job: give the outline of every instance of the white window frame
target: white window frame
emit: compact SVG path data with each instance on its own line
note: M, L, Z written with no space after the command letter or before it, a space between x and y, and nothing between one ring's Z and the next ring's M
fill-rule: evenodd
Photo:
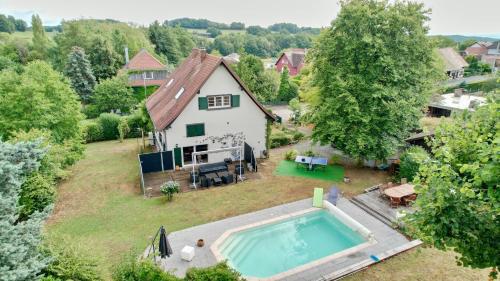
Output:
M144 73L143 71L143 76L144 80L150 80L154 79L154 75L153 71L145 71Z
M207 99L208 109L216 109L231 108L231 95L209 95L211 96L207 96Z

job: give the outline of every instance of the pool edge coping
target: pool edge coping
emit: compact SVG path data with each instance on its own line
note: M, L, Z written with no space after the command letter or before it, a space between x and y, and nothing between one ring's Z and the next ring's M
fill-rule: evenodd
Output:
M330 261L353 253L370 246L378 243L374 237L366 237L360 233L367 241L358 245L346 249L341 251L307 263L277 274L268 277L262 278L250 276L243 276L246 280L253 281L259 280L272 281L279 280L285 277L310 269ZM283 215L273 218L253 223L227 230L215 241L211 244L210 249L218 262L221 262L225 260L224 256L219 252L219 247L230 235L234 233L268 224L289 218L298 216L315 211L322 210L327 210L331 213L330 208L324 208L312 207L303 210ZM349 229L353 227L348 224Z

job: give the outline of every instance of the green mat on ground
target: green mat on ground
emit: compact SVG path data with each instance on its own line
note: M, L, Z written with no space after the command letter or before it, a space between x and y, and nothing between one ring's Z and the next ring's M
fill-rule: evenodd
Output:
M301 164L298 165L293 161L282 160L279 164L274 172L275 175L286 176L292 176L309 178L328 181L339 181L343 180L344 174L344 169L342 166L334 165L329 165L323 168L318 167L312 171L307 170L307 168Z

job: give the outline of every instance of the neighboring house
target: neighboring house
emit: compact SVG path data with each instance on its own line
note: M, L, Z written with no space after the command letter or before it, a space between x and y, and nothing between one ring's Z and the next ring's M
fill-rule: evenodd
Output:
M486 104L486 97L479 96L481 92L470 94L464 94L462 89L456 89L454 93L449 93L435 96L431 101L428 107L428 115L434 117L442 117L440 116L448 117L454 112L459 112L467 109L468 110L474 111L476 107Z
M223 57L223 58L227 63L231 64L235 64L239 63L240 59L240 55L236 53L232 53L228 55Z
M181 167L192 163L192 152L209 151L246 145L250 146L257 158L266 156L266 130L268 122L274 119L273 115L265 109L230 67L226 61L220 57L208 54L205 50L193 49L192 53L172 73L164 84L152 95L146 100L146 106L155 128L155 136L156 148L161 151L172 152L175 165ZM227 153L214 153L201 156L200 162L211 163L221 161L228 157ZM232 153L231 157L236 160L238 156Z
M468 64L453 48L449 47L450 48L442 48L438 50L440 55L444 62L445 68L446 73L450 79L455 79L464 77L464 68L468 66Z
M129 61L125 65L121 70L128 74L129 81L129 85L133 87L155 86L159 86L164 83L168 74L166 66L153 56L146 50L142 49ZM126 60L128 60L128 52L126 49Z
M500 40L495 42L493 42L489 47L488 45L487 54L490 55L500 56Z
M488 64L492 69L492 72L496 72L496 71L500 70L500 55L482 55L481 58L481 62Z
M466 56L471 55L476 56L479 60L481 56L487 54L488 52L488 48L491 44L491 42L482 42L478 41L468 47L464 50L464 53Z
M303 49L296 48L292 49L286 51L281 54L275 64L276 69L278 72L282 72L284 67L288 68L290 76L294 76L298 74L302 68L304 64L305 57L307 50Z

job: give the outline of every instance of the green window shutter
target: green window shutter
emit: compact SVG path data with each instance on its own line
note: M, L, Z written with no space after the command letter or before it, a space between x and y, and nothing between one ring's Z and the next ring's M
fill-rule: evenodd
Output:
M200 124L190 124L186 125L186 129L187 131L186 133L187 137L205 136L205 131L204 124L202 123Z
M240 96L238 95L232 95L231 98L231 106L234 107L239 107L240 105Z
M208 109L208 102L206 97L199 97L198 100L199 105L199 109L202 110Z

